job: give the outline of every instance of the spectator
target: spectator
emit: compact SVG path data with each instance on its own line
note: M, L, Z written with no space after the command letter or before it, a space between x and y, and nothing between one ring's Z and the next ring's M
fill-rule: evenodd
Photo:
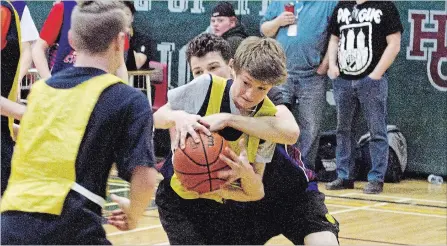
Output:
M337 134L336 161L338 178L334 181L327 184L326 188L331 190L340 189L350 189L354 187L353 177L350 171L354 161L355 142L351 128L354 115L360 106L365 116L371 136L370 149L372 168L368 174L368 183L364 188L364 193L377 194L382 192L385 173L387 169L389 149L387 136L386 113L387 109L388 81L385 75L386 70L390 67L400 50L401 34L403 30L398 11L394 4L389 1L374 1L356 0L358 1L340 2L334 10L329 29L331 36L328 50L329 58L329 77L333 80L334 94L337 111Z
M284 96L286 101L296 113L296 118L300 128L301 134L298 142L298 146L301 151L305 165L315 171L315 160L319 139L319 133L322 122L327 78L326 74L328 67L327 56L325 56L327 44L327 31L328 21L336 4L334 1L297 1L290 5L290 1L284 1L276 0L270 4L264 17L261 21L261 31L265 36L274 37L280 42L286 52L288 76L287 83L282 86Z
M211 18L210 23L212 30L215 35L220 36L229 42L231 50L231 57L235 54L236 50L241 42L248 36L245 29L244 25L241 24L237 18L233 6L228 2L221 2L213 9Z

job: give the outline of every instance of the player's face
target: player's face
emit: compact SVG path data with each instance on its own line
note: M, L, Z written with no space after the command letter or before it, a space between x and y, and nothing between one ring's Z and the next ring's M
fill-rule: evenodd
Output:
M225 17L219 16L221 17L211 17L210 25L212 29L214 34L218 36L221 36L230 29L234 27L235 27L235 22L234 17Z
M272 87L272 85L268 85L254 79L250 75L244 71L239 72L241 73L235 75L234 81L231 89L232 93L232 97L233 101L238 109L242 111L243 110L250 110L261 102L266 96L269 91Z
M202 57L198 57L192 56L190 60L190 64L192 71L194 79L195 78L203 74L207 74L207 73L215 75L220 77L227 78L231 78L231 70L229 66L222 57L220 52L210 52Z

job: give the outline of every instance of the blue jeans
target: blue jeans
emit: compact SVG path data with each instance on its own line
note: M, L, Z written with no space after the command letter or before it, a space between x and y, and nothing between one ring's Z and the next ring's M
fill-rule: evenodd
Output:
M361 108L367 122L369 131L371 135L371 139L369 147L371 159L372 167L368 174L368 181L378 181L383 182L388 163L388 152L389 148L388 144L386 123L387 109L388 83L386 76L379 80L374 80L367 76L367 77L357 80L346 80L339 78L333 80L333 86L337 112L337 132L336 161L338 178L345 179L354 179L351 172L354 165L354 153L357 143L352 130L352 125L355 112Z
M294 114L300 128L300 134L297 145L301 152L303 161L307 168L315 170L315 160L319 142L319 132L321 127L323 115L323 110L325 106L325 101L326 85L329 78L325 75L321 75L315 74L305 77L289 74L289 76L286 83L280 87L282 90L283 96L292 106L292 111Z

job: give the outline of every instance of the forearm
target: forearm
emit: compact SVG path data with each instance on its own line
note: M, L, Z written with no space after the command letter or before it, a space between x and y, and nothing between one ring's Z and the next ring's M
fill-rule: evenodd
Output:
M172 110L169 103L167 103L161 107L155 112L153 116L154 118L154 127L157 129L167 129L175 126L175 120L178 114L185 113L184 111L178 110Z
M19 82L21 82L23 78L27 74L32 62L32 57L31 42L24 42L26 43L22 43L22 48L20 60L20 67L19 78Z
M139 69L145 64L147 60L147 56L146 55L142 53L138 53L134 51L135 60L137 69Z
M391 65L394 61L398 54L400 50L400 33L396 34L392 34L387 37L388 44L377 65L371 74L375 77L382 77L383 75L386 71Z
M274 19L273 20L264 22L261 26L261 31L265 36L270 37L275 37L280 27L280 25L278 21L277 20L278 17Z
M328 62L329 66L337 66L337 61L338 45L339 39L337 36L333 35L332 34L328 45L328 49L326 53L326 54L328 57Z
M6 98L2 97L0 99L1 104L0 102L1 108L0 106L1 111L1 115L8 116L6 117L11 117L15 119L20 120L25 112L26 110L26 106L11 101Z
M234 128L247 134L253 136L272 142L282 144L295 144L298 138L299 133L299 129L297 124L295 120L288 120L283 118L267 116L261 117L248 117L237 115L231 115L231 118L228 123L228 126Z
M222 196L228 199L244 202L261 200L265 195L263 182L262 181L263 174L265 167L265 163L254 163L253 166L255 170L253 174L241 178L241 187L236 187L228 189L222 189Z
M150 201L153 196L156 184L156 179L157 171L153 168L140 166L136 167L133 173L130 185L130 213L128 216L132 219L136 221L141 217L148 206Z
M48 62L46 56L46 50L48 49L48 45L44 40L40 39L38 40L37 40L32 49L32 57L37 70L40 76L40 77L45 79L51 77L51 75L50 70L48 66Z

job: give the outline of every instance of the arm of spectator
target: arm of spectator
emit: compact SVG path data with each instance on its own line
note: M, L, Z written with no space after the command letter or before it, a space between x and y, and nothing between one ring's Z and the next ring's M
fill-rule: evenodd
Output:
M50 69L48 66L48 61L46 55L46 51L47 51L49 47L48 43L44 40L42 39L38 39L33 46L32 51L32 58L34 62L36 68L41 78L46 79L52 76L51 75Z
M398 32L391 34L386 37L387 42L387 46L379 61L379 62L373 71L369 76L371 78L377 80L381 79L383 75L386 71L391 65L400 51L401 36L401 32Z
M139 69L145 64L147 60L147 56L143 53L141 53L134 51L135 60L137 68L138 69Z
M328 51L327 51L329 62L329 66L328 75L330 79L334 79L338 77L340 73L337 63L337 59L338 49L339 38L335 35L331 35L330 40L328 46Z
M292 24L295 23L296 19L293 13L285 11L278 16L272 20L268 21L265 22L261 24L261 31L265 36L270 37L275 37L280 27L287 26Z

